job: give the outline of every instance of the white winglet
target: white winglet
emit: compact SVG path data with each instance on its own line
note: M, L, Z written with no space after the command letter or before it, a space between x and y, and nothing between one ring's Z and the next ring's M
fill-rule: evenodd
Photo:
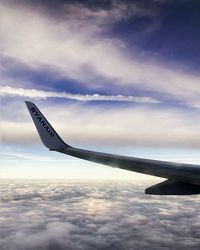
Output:
M56 132L41 112L37 107L36 105L31 102L25 101L27 107L29 111L34 123L36 127L40 137L44 145L51 150L59 150L69 147L71 147L65 143Z

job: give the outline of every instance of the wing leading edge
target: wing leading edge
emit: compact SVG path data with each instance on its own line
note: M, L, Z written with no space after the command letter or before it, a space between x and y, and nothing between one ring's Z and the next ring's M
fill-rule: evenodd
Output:
M65 143L60 137L35 104L29 102L25 102L30 113L37 130L44 145L51 150L66 154L72 156L82 159L106 165L140 173L161 177L168 179L163 182L148 188L145 191L145 193L150 194L170 195L173 194L179 195L200 194L200 166L190 164L176 163L154 160L131 157L123 156L80 149L78 148L72 147Z

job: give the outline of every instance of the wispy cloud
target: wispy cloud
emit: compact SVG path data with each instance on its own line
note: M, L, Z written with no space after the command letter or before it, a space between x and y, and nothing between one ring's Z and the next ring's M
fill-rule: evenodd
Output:
M45 162L48 161L54 160L49 157L40 156L36 155L38 156L28 153L13 152L11 153L4 153L3 156L18 158L29 160L36 161L40 161L38 162L45 161Z
M44 114L49 120L64 140L68 143L74 145L80 144L93 145L112 145L127 146L133 145L166 146L192 147L200 147L200 126L200 119L197 111L189 112L173 108L161 108L151 104L152 108L128 105L124 105L115 107L102 105L98 106L82 105L77 103L71 104L45 104L41 99L36 103ZM1 125L1 131L2 141L6 143L30 144L41 143L35 129L24 103L23 98L13 101L9 98L2 114Z
M106 30L107 25L101 25L94 20L97 17L102 20L106 19L109 22L105 16L108 16L109 11L103 10L94 11L85 7L77 5L73 5L73 11L69 12L70 7L66 6L66 18L51 17L40 10L36 8L10 6L4 3L0 3L1 15L1 29L0 33L1 37L0 53L2 58L9 58L34 70L41 71L48 68L58 78L70 78L80 82L88 87L92 89L105 89L109 83L118 88L124 89L132 87L145 91L152 91L174 99L180 100L186 104L191 106L198 101L200 93L199 83L200 79L199 74L194 75L180 66L179 68L166 66L161 62L152 59L147 56L142 55L142 51L132 49L131 56L123 41L105 35L108 30ZM121 14L113 14L121 17L127 12L122 10L125 7L121 6L113 7L113 13L119 13ZM73 17L79 13L85 26L80 26L81 22ZM135 11L135 15L141 12ZM100 76L102 81L97 80ZM5 70L9 71L9 67Z
M85 95L77 94L73 94L65 92L60 92L46 91L34 89L30 89L18 88L7 86L2 86L0 89L0 96L14 96L29 97L35 99L57 98L62 98L75 100L82 101L113 101L126 102L147 103L159 103L161 102L157 100L150 97L136 97L132 96L114 95L102 95L98 94L88 95L90 94Z
M78 105L62 106L55 103L44 109L45 113L50 114L51 121L57 121L56 126L66 138L79 143L102 144L119 144L123 145L135 143L153 145L174 145L196 147L200 145L199 136L199 113L195 111L188 112L177 108L166 108L159 106L159 101L172 99L197 108L200 92L199 84L200 78L198 74L192 74L182 69L171 68L156 60L152 60L147 56L141 56L142 52L134 49L130 52L126 47L125 43L114 38L109 38L105 35L107 26L95 22L94 16L97 15L103 22L107 14L106 10L93 11L84 6L73 5L74 11L66 11L66 17L51 16L41 9L11 5L1 2L0 6L1 12L1 26L0 33L1 37L0 52L1 58L9 58L16 63L40 72L47 68L57 78L72 79L88 87L93 92L97 93L101 90L105 90L110 83L116 92L125 89L127 93L132 87L137 90L141 90L147 93L154 93L159 99L153 98L150 94L142 97L134 96L130 90L130 96L120 95L94 95L72 94L68 92L46 91L34 88L28 89L25 82L18 79L17 85L22 87L17 89L13 78L9 85L10 77L7 78L6 71L9 75L9 64L1 66L3 73L3 82L5 86L1 88L1 96L27 97L38 100L38 104L45 98L64 98L82 101L121 101L143 103L158 103L147 108L131 107L106 108L102 107L82 107ZM1 126L2 126L2 139L6 142L34 143L39 141L34 133L34 129L21 102L14 100L10 103L10 98L3 110ZM84 21L84 25L80 27L81 21L73 18L79 14ZM21 130L24 126L27 130ZM103 35L102 28L105 31ZM124 12L119 15L123 16Z

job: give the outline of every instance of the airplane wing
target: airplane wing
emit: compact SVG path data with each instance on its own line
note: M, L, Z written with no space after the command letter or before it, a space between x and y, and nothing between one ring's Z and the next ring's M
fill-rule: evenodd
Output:
M64 142L57 133L41 112L36 105L30 102L26 101L26 104L37 130L42 141L45 146L51 151L55 151L79 158L97 163L119 168L140 173L161 177L168 179L163 182L150 187L144 190L146 194L173 195L181 195L200 194L200 166L196 165L179 163L175 163L163 161L154 160L138 158L98 152L76 148L69 145Z

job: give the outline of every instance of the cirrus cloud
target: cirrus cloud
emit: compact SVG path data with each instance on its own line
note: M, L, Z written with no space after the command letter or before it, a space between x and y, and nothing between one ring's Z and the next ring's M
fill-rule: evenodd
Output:
M136 49L132 49L131 53L123 40L108 37L106 28L109 21L105 16L109 16L110 11L117 12L116 17L123 18L127 11L121 4L113 6L111 10L100 10L96 11L88 8L82 5L66 5L66 10L61 18L47 14L39 8L34 8L27 5L21 6L11 5L0 2L1 20L1 37L0 53L2 58L8 58L15 62L26 66L36 71L42 71L47 69L58 78L70 78L94 90L98 89L103 90L107 87L108 82L113 86L120 89L128 89L132 87L147 92L155 92L167 99L174 99L182 102L187 105L195 107L199 107L199 96L200 92L199 83L200 77L198 73L193 74L186 70L185 66L171 67L167 66L163 63L142 55L143 52ZM141 12L145 15L155 16L153 14L145 13L145 9L142 11L131 11L133 16ZM95 21L97 16L101 20L101 24ZM81 21L73 17L80 15ZM85 26L79 26L83 22ZM9 67L6 70L9 75ZM97 79L101 78L101 82Z
M62 98L75 100L82 101L113 101L126 102L147 103L159 103L159 101L154 99L150 97L133 97L135 96L111 95L112 96L96 94L91 95L87 94L88 95L77 94L73 94L65 92L60 92L46 91L34 89L30 89L18 88L7 86L2 86L0 90L0 96L12 96L29 97L35 99L57 98Z

